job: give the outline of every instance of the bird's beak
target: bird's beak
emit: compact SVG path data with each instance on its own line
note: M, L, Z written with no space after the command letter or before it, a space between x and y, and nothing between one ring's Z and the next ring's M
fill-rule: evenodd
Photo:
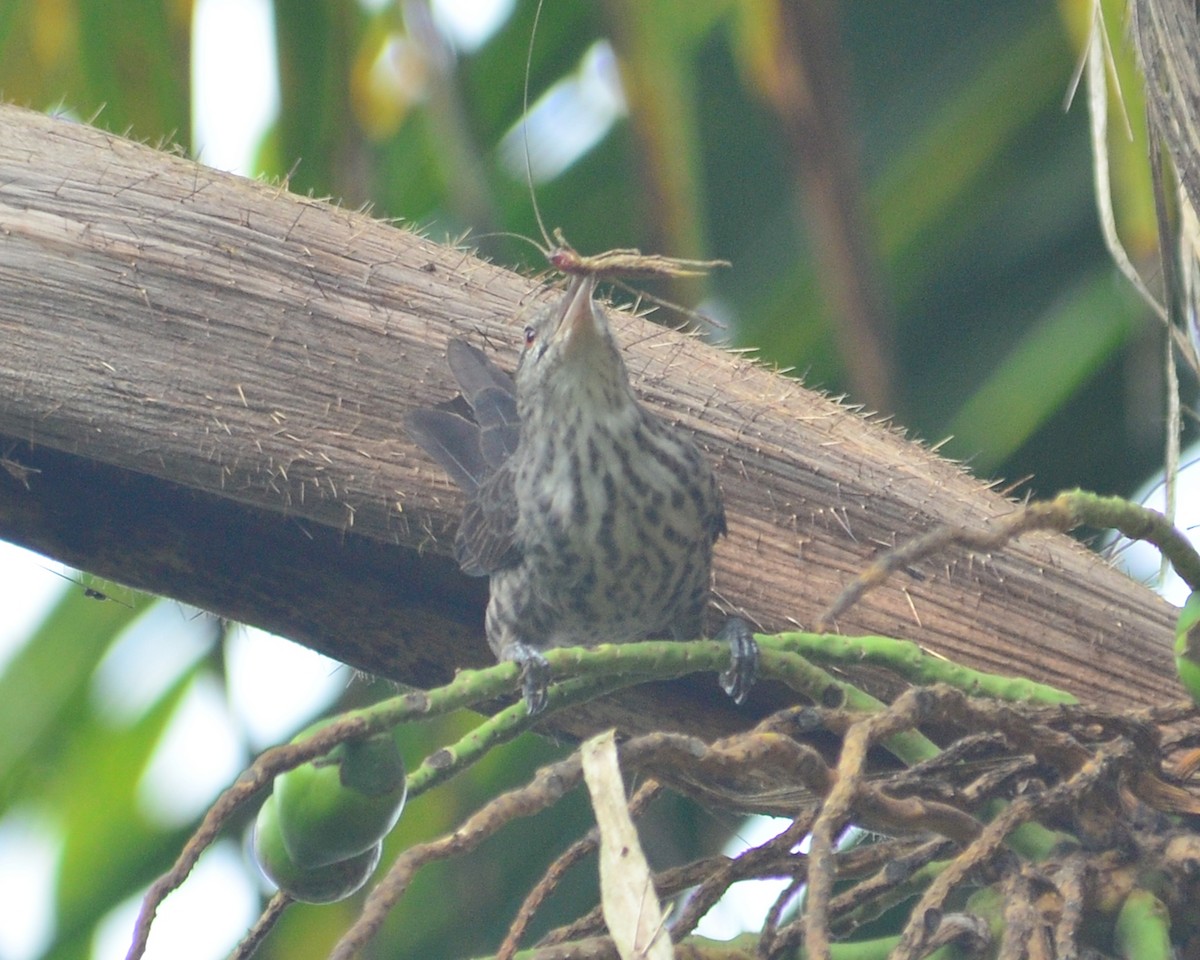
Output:
M572 279L563 300L563 316L558 328L558 335L564 342L565 352L572 353L578 350L587 350L587 345L595 341L598 333L596 316L594 312L597 308L593 301L595 278L589 275L579 275Z

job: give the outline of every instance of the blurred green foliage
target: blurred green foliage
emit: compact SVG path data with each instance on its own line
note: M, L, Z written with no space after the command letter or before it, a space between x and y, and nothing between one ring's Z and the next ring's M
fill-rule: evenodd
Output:
M584 252L631 246L679 256L724 257L734 265L700 285L656 292L716 305L729 328L720 335L806 377L810 384L883 409L921 438L953 438L943 449L990 477L1033 477L1026 486L1043 495L1073 485L1126 494L1159 464L1162 442L1161 333L1109 262L1096 221L1085 99L1062 108L1090 23L1091 0L966 4L945 0L822 3L817 0L546 0L530 59L531 101L574 69L598 40L608 39L620 64L630 115L561 175L536 186L542 217ZM282 110L257 155L261 174L422 226L436 238L506 231L538 237L528 183L501 162L500 141L519 119L535 5L522 0L493 36L471 53L456 51L436 34L420 1L369 12L352 0L274 0ZM186 831L156 827L137 811L134 788L184 689L198 675L221 676L220 645L190 666L138 719L121 727L107 723L86 694L92 671L137 610L74 592L52 614L0 677L0 814L28 803L44 807L66 838L58 879L54 958L85 957L97 920L166 866ZM186 0L10 0L0 6L0 91L10 101L70 115L140 139L193 149L189 102L192 4ZM420 876L371 955L440 958L494 950L522 895L557 851L587 827L586 805L578 797L555 816L517 824L468 862L434 866ZM1118 224L1133 259L1154 277L1154 237L1136 78L1116 2L1105 5L1134 138L1115 111L1110 124ZM557 748L532 738L504 750L461 779L414 802L388 843L389 851L446 830L485 797L526 777ZM713 848L730 825L673 800L654 816L653 851L666 863ZM356 907L351 903L289 913L264 957L321 957ZM590 864L577 871L550 904L540 927L572 917L596 895ZM482 252L524 270L545 268L529 246L480 236ZM465 718L412 731L411 761L463 731ZM864 318L851 322L844 305L865 303ZM384 691L355 687L347 701Z

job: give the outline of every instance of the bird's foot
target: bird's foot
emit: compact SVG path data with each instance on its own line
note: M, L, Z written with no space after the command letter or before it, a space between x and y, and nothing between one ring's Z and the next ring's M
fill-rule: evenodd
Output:
M506 650L504 659L513 661L520 666L523 697L530 717L544 711L548 701L547 688L551 678L550 665L543 655L535 649L523 643L514 643Z
M719 676L720 685L736 704L742 704L757 679L759 663L759 648L747 623L739 618L733 617L728 620L715 638L728 642L731 650L731 666Z

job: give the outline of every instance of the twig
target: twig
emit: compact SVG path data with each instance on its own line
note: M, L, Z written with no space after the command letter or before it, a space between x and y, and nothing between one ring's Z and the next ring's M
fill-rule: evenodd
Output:
M511 960L516 951L520 940L536 912L569 870L583 858L597 849L599 844L599 832L594 827L582 838L566 849L545 871L542 878L526 897L513 922L494 960ZM629 803L630 815L637 818L662 791L662 786L653 780L649 780L640 787Z
M943 909L949 895L978 867L996 854L1007 837L1016 827L1030 819L1061 806L1078 805L1083 797L1105 781L1113 767L1127 760L1128 743L1119 743L1109 747L1103 747L1068 781L1043 793L1030 793L1017 797L988 824L978 838L961 853L931 884L913 910L891 960L915 960L924 954L924 944L928 935L927 920Z
M884 583L892 574L951 546L957 546L982 552L998 549L1030 530L1051 530L1067 532L1081 525L1116 529L1130 539L1144 540L1158 547L1191 589L1200 589L1200 557L1187 538L1161 513L1117 497L1105 497L1083 490L1061 492L1052 500L1028 504L983 530L954 526L940 526L884 554L849 583L819 619L814 629L817 633L825 632L869 590Z
M296 901L282 891L277 891L272 897L255 923L230 955L228 960L249 960L282 917L287 908Z

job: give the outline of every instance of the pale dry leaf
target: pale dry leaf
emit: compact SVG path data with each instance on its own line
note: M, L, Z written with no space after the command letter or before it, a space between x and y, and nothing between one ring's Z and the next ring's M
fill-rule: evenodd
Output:
M599 855L602 909L607 927L622 960L672 960L674 954L648 864L628 809L626 795L617 756L615 732L610 730L587 741L581 749L582 766L601 837Z
M1111 257L1118 268L1147 304L1164 323L1169 323L1167 309L1151 292L1131 260L1118 234L1113 206L1107 139L1108 95L1106 68L1110 62L1106 29L1098 0L1093 5L1091 33L1087 44L1084 63L1086 71L1095 196L1103 236Z

